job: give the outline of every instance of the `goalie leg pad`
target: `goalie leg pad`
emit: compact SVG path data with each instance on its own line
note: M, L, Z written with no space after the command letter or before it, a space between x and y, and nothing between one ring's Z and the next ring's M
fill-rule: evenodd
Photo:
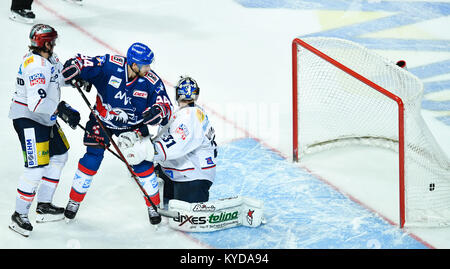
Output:
M178 200L169 200L169 211L173 211L178 212L178 216L174 218L169 219L169 227L186 232L208 232L221 230L238 226L257 227L263 222L263 202L252 198L240 196L202 203L189 203Z

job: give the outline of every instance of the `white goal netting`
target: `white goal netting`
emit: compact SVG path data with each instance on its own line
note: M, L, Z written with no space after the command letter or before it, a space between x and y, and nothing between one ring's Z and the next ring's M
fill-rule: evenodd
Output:
M298 155L300 162L305 155L333 148L356 144L386 148L395 152L399 156L398 169L392 173L398 173L399 184L405 183L400 189L404 196L404 202L400 197L401 219L400 223L410 226L427 226L450 225L450 163L446 155L440 148L421 115L421 103L423 95L423 84L419 79L406 70L399 67L393 62L353 42L335 38L318 38L306 38L294 43L296 47L297 72L293 75L297 82L297 101L298 111L295 115L298 127L294 134L298 139ZM366 79L394 95L386 95L363 80ZM404 107L404 124L401 124L401 107L402 103ZM357 73L352 75L344 71L341 65ZM402 134L404 138L404 151L400 145ZM320 57L321 52L332 59Z

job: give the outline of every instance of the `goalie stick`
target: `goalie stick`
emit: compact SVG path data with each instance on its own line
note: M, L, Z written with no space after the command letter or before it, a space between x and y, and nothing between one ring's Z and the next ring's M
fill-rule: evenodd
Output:
M137 184L140 189L151 205L153 209L159 213L162 216L173 218L177 216L179 212L173 212L162 209L158 209L156 205L152 202L149 196L143 187L139 182L137 175L134 172L132 168L123 155L115 142L112 137L107 131L100 119L93 109L89 101L78 84L74 83L75 86L78 91L88 107L90 111L94 116L100 127L103 130L113 146L122 162L125 164L132 177Z

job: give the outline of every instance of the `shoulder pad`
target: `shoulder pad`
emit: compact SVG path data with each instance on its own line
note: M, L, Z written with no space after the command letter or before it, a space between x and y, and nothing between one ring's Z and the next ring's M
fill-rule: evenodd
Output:
M125 58L122 56L115 55L111 55L110 54L109 59L110 62L120 66L121 67L123 67L125 63Z

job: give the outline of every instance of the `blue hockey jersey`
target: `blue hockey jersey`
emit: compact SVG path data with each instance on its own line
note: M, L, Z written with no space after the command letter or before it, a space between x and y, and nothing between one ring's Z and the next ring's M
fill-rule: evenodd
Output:
M78 55L82 60L83 65L81 69L80 78L93 84L97 90L97 94L95 106L95 110L101 120L107 128L120 130L129 128L142 122L143 119L142 114L146 109L159 102L168 109L167 119L162 122L163 126L170 117L172 108L171 102L168 96L163 82L159 76L151 69L143 78L138 76L131 81L128 80L126 57L106 54L107 55L92 57Z

